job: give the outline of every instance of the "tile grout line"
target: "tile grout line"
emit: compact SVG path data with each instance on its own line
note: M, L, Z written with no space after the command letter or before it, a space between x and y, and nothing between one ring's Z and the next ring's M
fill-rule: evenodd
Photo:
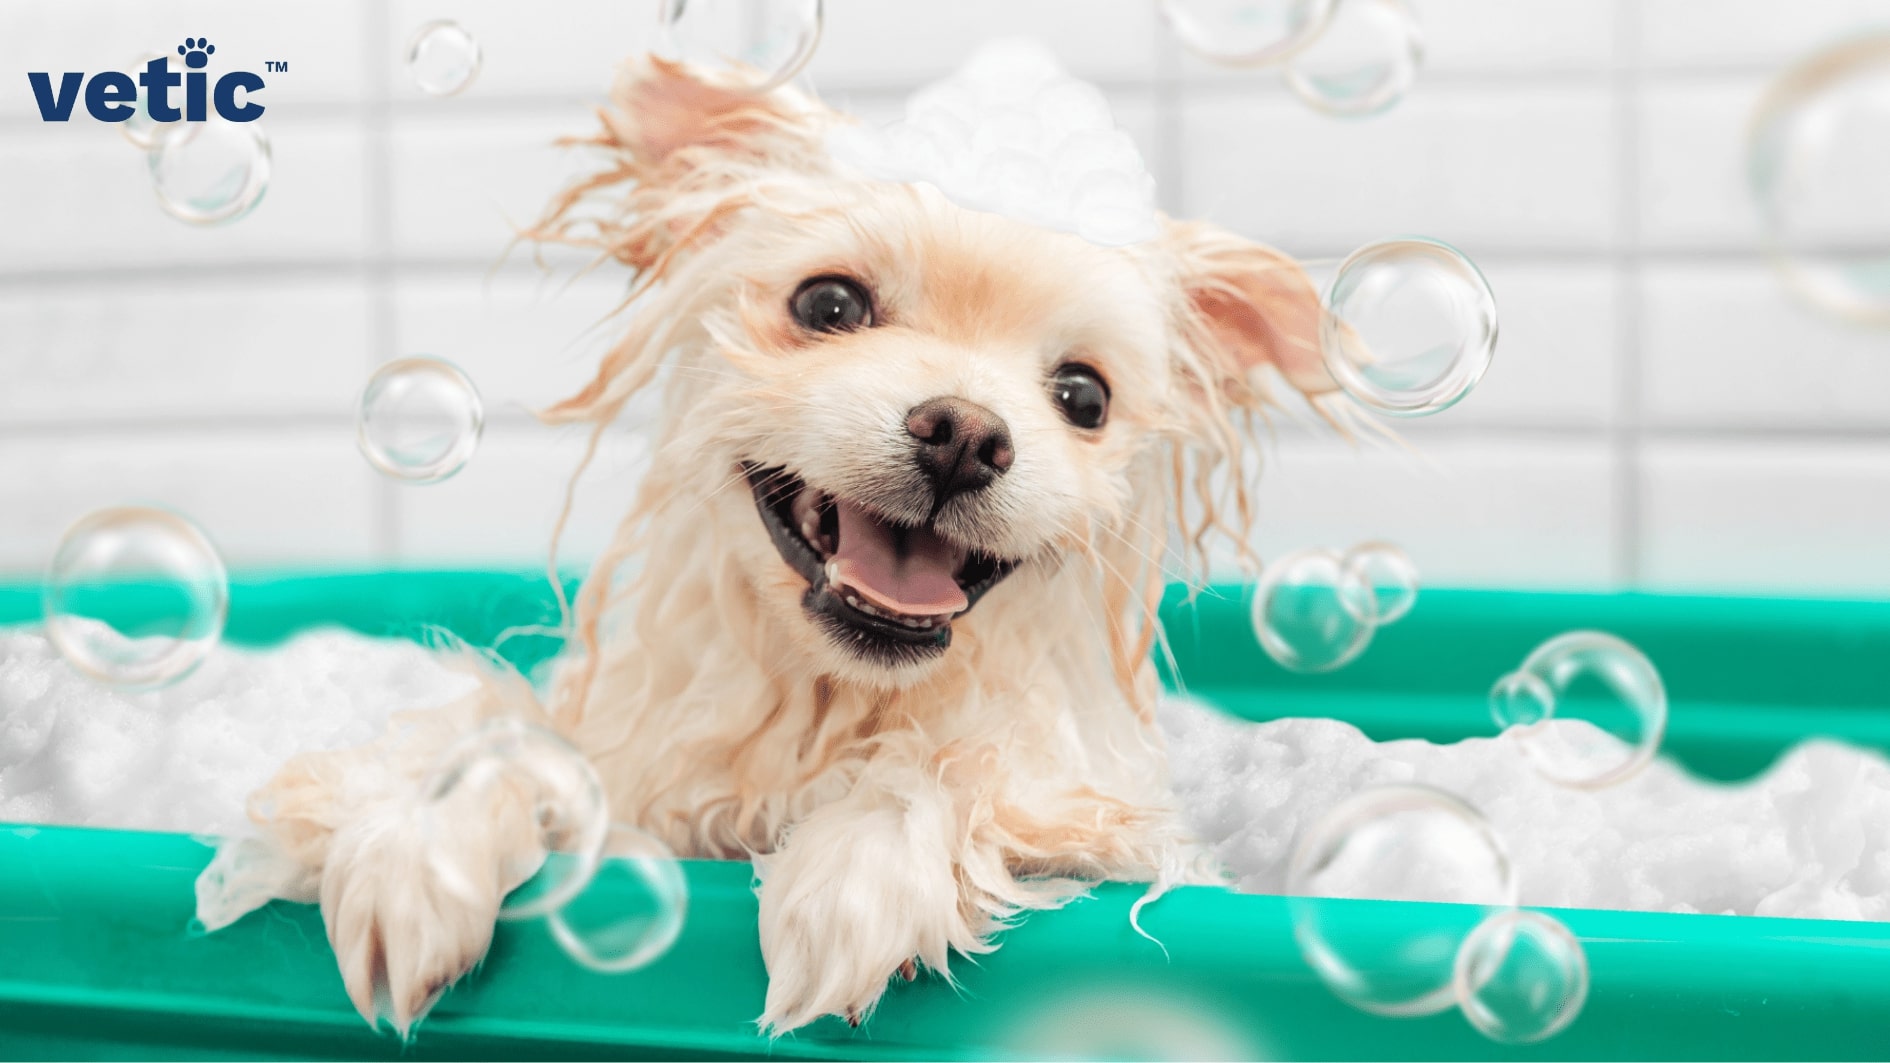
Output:
M1616 155L1614 259L1615 325L1615 408L1610 430L1614 508L1611 548L1617 581L1628 588L1638 586L1644 578L1644 525L1641 453L1641 414L1644 382L1642 338L1640 195L1640 116L1641 94L1639 14L1634 0L1614 0L1614 59L1608 76Z
M392 256L391 119L390 65L391 23L387 8L374 0L359 0L366 13L364 21L369 78L365 153L367 169L366 250L365 281L367 288L370 340L363 380L380 365L396 356L396 312L392 287L394 272ZM399 486L385 477L369 473L372 494L370 501L370 540L374 551L387 563L398 559L401 549Z

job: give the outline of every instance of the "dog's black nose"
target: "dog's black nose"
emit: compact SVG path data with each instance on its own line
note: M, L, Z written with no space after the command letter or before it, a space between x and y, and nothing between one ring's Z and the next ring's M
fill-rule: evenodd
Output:
M937 506L956 494L983 488L1009 468L1015 456L1006 422L987 408L957 397L938 397L910 409L905 427L917 443L915 461L933 481Z

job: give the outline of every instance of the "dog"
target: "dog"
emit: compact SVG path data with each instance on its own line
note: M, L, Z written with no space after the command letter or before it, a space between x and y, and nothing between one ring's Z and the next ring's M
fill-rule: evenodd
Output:
M827 138L853 121L791 86L752 94L722 76L650 56L627 62L590 145L606 163L556 197L530 237L589 249L634 277L624 333L583 391L543 412L549 423L591 426L593 445L635 395L661 389L657 443L630 510L572 602L568 648L542 698L521 678L495 675L462 703L401 715L372 746L295 757L249 801L259 837L227 844L199 882L199 917L213 930L275 896L319 903L348 994L363 1016L407 1032L445 988L483 959L502 899L544 860L547 841L527 799L499 789L421 824L422 785L445 749L489 720L524 719L556 730L594 764L616 819L655 834L682 856L753 860L768 988L760 1026L774 1036L830 1014L863 1022L892 978L995 949L994 933L1020 912L1059 906L1106 878L1167 885L1215 878L1174 811L1154 710L1160 687L1152 661L1171 544L1199 564L1216 539L1244 545L1253 517L1243 480L1269 400L1282 382L1336 420L1345 407L1319 356L1320 299L1289 256L1205 224L1161 218L1152 239L1115 247L955 203L930 184L867 178L836 160Z

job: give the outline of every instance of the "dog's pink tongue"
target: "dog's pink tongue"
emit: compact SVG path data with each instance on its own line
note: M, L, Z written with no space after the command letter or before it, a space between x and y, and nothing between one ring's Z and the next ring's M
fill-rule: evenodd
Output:
M843 501L837 501L839 531L836 551L832 558L831 581L867 599L877 608L910 616L949 615L966 609L969 601L954 576L965 555L927 529L899 530L881 523L863 509Z

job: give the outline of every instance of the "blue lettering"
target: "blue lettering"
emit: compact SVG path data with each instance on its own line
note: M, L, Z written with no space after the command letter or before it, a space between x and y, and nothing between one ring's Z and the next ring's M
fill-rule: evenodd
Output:
M93 75L87 84L85 93L87 110L94 119L104 122L123 122L133 117L137 95L136 85L131 76L122 72L115 71Z
M207 119L207 106L206 75L200 72L191 72L186 75L187 93L187 121L200 122Z
M238 71L224 74L216 84L214 92L214 103L216 111L225 120L233 122L247 122L259 119L266 109L262 104L246 101L240 104L235 100L238 91L253 93L264 88L264 80L252 72Z
M69 120L72 109L78 98L80 85L84 76L80 73L70 72L62 74L58 95L53 94L49 73L29 72L28 77L43 120L64 122Z
M174 122L182 118L181 112L170 103L168 96L169 89L182 83L182 76L169 71L166 59L151 59L143 73L139 75L139 83L145 88L147 95L146 108L151 118L158 122Z

